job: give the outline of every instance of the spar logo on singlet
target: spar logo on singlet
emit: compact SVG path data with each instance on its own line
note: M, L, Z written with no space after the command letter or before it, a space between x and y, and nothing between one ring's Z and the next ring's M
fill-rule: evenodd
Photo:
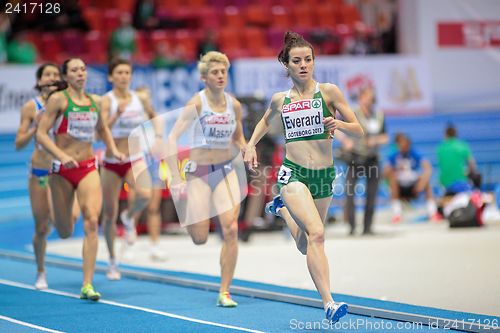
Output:
M290 103L283 106L282 116L285 129L285 133L286 139L291 139L310 136L324 133L322 99L310 99Z
M204 117L203 121L205 126L205 134L209 139L225 139L230 138L233 133L234 121L231 116L226 114L227 115L211 115Z
M228 115L210 115L212 116L207 116L205 119L205 123L208 124L229 124L230 122L230 118L232 118Z

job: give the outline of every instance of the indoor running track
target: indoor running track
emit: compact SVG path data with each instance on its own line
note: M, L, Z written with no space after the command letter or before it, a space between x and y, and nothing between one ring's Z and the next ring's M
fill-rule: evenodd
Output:
M77 299L82 275L80 270L48 264L48 278L51 289L44 292L33 290L34 264L30 261L0 256L0 332L18 333L27 332L218 332L282 332L297 331L320 332L347 332L351 331L371 332L379 329L397 331L427 331L439 332L439 329L422 326L416 328L402 322L349 314L342 319L343 325L338 324L332 328L322 321L324 312L319 308L235 295L234 297L239 303L238 308L224 309L215 306L216 292L158 282L145 281L134 278L124 278L120 281L113 282L107 281L103 273L97 272L93 284L103 295L102 301L94 302ZM240 286L266 289L266 285L255 284L241 281ZM289 293L292 289L267 285L267 289ZM447 311L429 309L442 317ZM310 296L308 291L297 291L297 295ZM406 310L413 307L401 304L399 310ZM396 307L398 311L398 303L383 302ZM197 276L204 280L211 280L206 276ZM358 304L364 299L357 299Z

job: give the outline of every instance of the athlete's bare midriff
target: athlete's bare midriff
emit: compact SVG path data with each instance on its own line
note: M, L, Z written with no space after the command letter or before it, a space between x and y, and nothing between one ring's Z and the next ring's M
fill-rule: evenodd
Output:
M129 142L129 138L127 137L125 138L114 138L115 144L117 148L121 153L125 154L126 157L128 157L132 154L134 155L141 152L139 140L134 140L130 138L130 144ZM107 157L113 157L112 153L107 148L105 155ZM132 147L133 151L132 150L131 152L129 147Z
M56 145L68 155L77 161L82 161L90 159L94 157L94 154L91 142L86 142L74 139L69 135L64 133L56 135L55 141Z
M35 149L32 155L31 160L31 165L33 168L42 169L50 169L53 158L52 155L44 150L39 149Z
M236 146L234 149L211 149L195 148L190 151L190 159L198 164L203 165L217 164L225 162L233 159L237 152Z
M288 142L285 147L286 151L286 158L291 161L305 168L312 169L321 169L329 167L333 165L332 140L330 139L323 139L325 140L303 141Z

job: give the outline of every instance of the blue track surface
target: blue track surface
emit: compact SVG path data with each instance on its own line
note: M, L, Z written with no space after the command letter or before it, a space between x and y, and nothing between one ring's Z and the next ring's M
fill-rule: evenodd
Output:
M0 315L56 330L72 332L149 332L240 331L244 329L272 332L285 332L302 323L322 325L323 313L321 309L285 303L240 296L235 296L240 305L232 310L215 307L216 293L202 290L125 278L117 282L108 282L103 274L96 274L94 284L103 294L103 302L95 303L74 298L7 285L5 281L13 281L29 285L33 283L33 264L12 259L0 259L1 270L0 275ZM47 272L51 289L77 295L80 286L81 272L74 270L48 266ZM358 331L373 331L367 328L376 327L384 322L386 326L391 325L395 328L405 323L348 314L343 321L345 325L358 323ZM167 313L210 322L216 324L234 326L241 329L229 329L208 324L194 323L186 319L170 318ZM419 331L440 331L423 326ZM118 304L104 304L107 300ZM124 305L137 307L133 309L123 307ZM352 331L348 329L339 331Z

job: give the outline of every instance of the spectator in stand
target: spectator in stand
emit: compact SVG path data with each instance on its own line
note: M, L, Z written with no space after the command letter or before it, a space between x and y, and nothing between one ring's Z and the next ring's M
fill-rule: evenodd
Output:
M365 24L361 22L356 22L354 26L354 32L353 36L348 39L347 40L344 45L344 49L343 53L353 55L366 55L375 53L372 47L372 41L371 43L368 30Z
M424 158L412 148L410 139L404 133L397 133L395 139L398 150L390 155L389 159L384 171L384 174L389 183L391 192L393 216L392 223L400 223L402 214L401 200L410 200L417 197L420 193L424 192L426 197L428 215L431 220L439 220L440 218L437 212L437 206L433 198L432 189L430 185L430 180L432 173L432 167L429 161Z
M185 59L184 61L182 51L178 51L179 45L173 52L168 43L163 41L155 45L155 54L152 62L152 66L156 69L174 69L178 67L182 67L186 65Z
M24 33L19 33L10 39L7 44L7 61L11 63L24 64L32 64L36 62L37 58L37 49L32 43L25 39Z
M215 32L211 29L205 31L205 33L202 40L199 41L197 56L200 57L211 51L216 51L218 50L218 46L216 40L216 36Z
M445 196L451 196L461 192L470 191L472 188L470 181L471 179L476 187L480 187L480 175L477 171L476 164L468 144L457 138L457 131L453 125L449 124L445 131L445 139L438 147L437 151L438 159L438 164L440 171L440 183L445 187L446 191Z
M42 30L59 32L63 30L74 29L82 31L89 31L90 29L88 24L83 17L81 9L79 5L78 0L67 0L59 2L61 7L59 12L54 11L54 13L47 13L39 16L39 25Z
M160 28L160 20L157 16L157 0L137 0L135 6L133 17L133 25L136 29L141 30L152 30Z
M8 16L4 13L0 13L0 64L5 63L7 60L7 35L10 30L10 22Z
M123 12L120 17L120 25L117 29L113 31L110 38L110 42L109 49L110 51L109 56L110 60L118 58L129 60L131 60L133 55L136 50L136 32L134 28L131 24L131 17L129 13Z
M396 30L397 24L397 15L393 14L393 15L388 17L387 15L380 15L379 22L379 31L377 39L381 40L380 41L381 49L381 53L397 53L397 34Z

